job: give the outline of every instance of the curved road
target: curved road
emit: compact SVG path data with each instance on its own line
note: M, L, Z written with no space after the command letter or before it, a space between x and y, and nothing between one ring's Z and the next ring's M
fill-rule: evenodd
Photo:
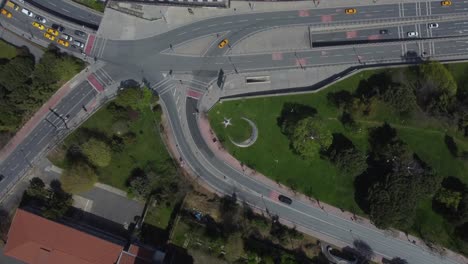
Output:
M442 17L459 14L468 15L468 4L461 1L453 1L453 7L443 9L438 1L429 3L381 5L359 7L357 15L344 15L344 8L312 10L305 15L297 11L249 14L245 14L208 19L190 24L151 38L135 41L116 41L97 38L90 54L108 63L107 72L115 79L124 78L118 69L122 68L136 76L141 76L159 93L169 120L181 156L187 165L210 186L220 192L229 194L236 193L237 197L260 209L265 210L297 225L350 245L356 240L362 240L369 244L376 253L387 258L399 257L416 264L438 263L442 264L459 263L454 260L435 255L418 246L408 242L390 237L380 230L363 226L351 221L326 214L321 210L296 200L289 206L279 202L273 197L280 192L275 186L269 186L249 178L215 157L202 138L197 122L199 109L204 110L197 99L186 97L184 93L180 101L179 81L172 79L168 72L189 73L195 75L195 80L183 84L199 91L206 91L210 83L215 80L220 69L229 74L236 71L253 72L268 69L298 68L297 62L300 58L306 67L322 65L346 64L353 66L365 63L369 65L387 63L406 62L409 54L425 52L435 58L468 58L468 37L458 31L464 32L466 17L440 23L441 27L437 34L445 39L433 40L430 32L421 39L407 39L404 34L399 34L394 40L399 42L374 45L328 47L283 53L283 59L278 61L272 60L272 53L228 56L229 48L219 49L214 44L203 57L178 55L171 52L171 47L204 35L227 32L221 39L227 37L233 45L252 33L278 26L284 26L302 24L317 27L324 23L351 22L367 27L375 27L375 23L391 18L396 22L402 18L415 19L427 18L427 21L408 22L399 26L402 33L409 29L421 31L426 24ZM1 165L0 172L9 177L13 177L22 170L27 169L28 163L21 160L21 152L27 149L28 155L35 156L39 150L31 150L22 143ZM338 36L338 40L347 41L337 33L332 38ZM80 98L80 104L85 104L88 99ZM49 131L54 127L48 126L40 129ZM11 164L17 167L11 169Z

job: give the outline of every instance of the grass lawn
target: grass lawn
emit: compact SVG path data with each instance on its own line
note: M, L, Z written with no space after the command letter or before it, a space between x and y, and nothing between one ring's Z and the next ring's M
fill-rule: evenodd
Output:
M102 2L97 0L72 0L75 2L83 5L100 12L104 12L105 6L106 5Z
M134 143L125 146L123 150L119 152L112 152L112 159L108 167L99 167L97 171L99 182L107 184L123 190L127 190L126 182L133 169L138 168L142 168L149 162L166 162L170 157L161 138L157 129L159 117L149 109L141 112L137 120L128 122L129 126L127 130L136 134L136 139ZM85 128L95 130L105 134L110 139L114 132L114 123L112 113L105 107L103 107L82 125L80 129ZM68 165L64 158L64 154L60 155L51 155L51 160L58 166L64 167ZM65 140L63 148L66 149L75 142L77 141L79 131L76 131Z
M17 51L16 47L2 40L0 40L0 59L11 59L17 55Z
M162 229L166 229L169 223L172 212L174 208L174 204L170 204L169 206L166 206L166 204L160 204L154 205L150 204L144 221L146 223Z
M293 102L311 106L317 110L319 116L333 133L342 133L351 140L359 149L366 151L368 146L367 137L367 128L381 125L385 121L397 129L400 138L417 154L443 177L456 176L468 184L468 162L452 157L444 141L444 137L446 133L454 137L460 150L468 150L468 140L457 132L433 119L417 114L412 118L404 119L395 114L385 105L379 102L373 102L372 111L369 116L359 116L355 117L361 128L358 132L351 132L344 129L338 119L342 112L328 103L326 96L330 92L342 90L354 91L358 86L360 80L364 79L381 70L362 72L333 85L317 93L277 97L256 98L233 101L226 101L218 104L210 111L209 116L213 129L228 151L244 163L271 178L294 188L304 193L341 208L363 214L355 202L354 197L354 178L347 175L340 174L332 163L318 157L309 161L305 161L291 151L287 137L281 133L280 128L277 124L277 119L280 115L284 103ZM417 214L417 218L423 228L429 230L437 230L441 232L439 241L446 246L454 246L450 238L451 231L444 227L448 225L443 218L432 211L430 201L426 204L420 205ZM242 117L247 117L257 124L259 131L259 137L256 143L249 148L238 148L229 141L229 136L242 134L243 127L236 127L236 121ZM468 71L468 64L449 64L449 69L457 80L463 79ZM234 125L225 129L222 123L223 118L232 118ZM411 232L417 232L415 226ZM422 223L424 217L428 218Z

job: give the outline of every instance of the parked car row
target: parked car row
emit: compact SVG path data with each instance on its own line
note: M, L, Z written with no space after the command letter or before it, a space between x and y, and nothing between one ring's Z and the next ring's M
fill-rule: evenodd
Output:
M33 19L32 26L37 29L41 31L46 31L43 33L43 37L51 41L55 41L63 47L67 47L71 46L73 48L83 50L85 45L85 43L77 39L75 39L69 34L64 33L65 29L64 26L58 24L52 23L51 27L47 27L47 19L42 16L34 14L33 12L26 8L21 8L21 12L20 10L20 6L9 0L5 5L16 11L19 11L28 17ZM79 30L73 30L74 35L80 38L87 38L87 33ZM1 9L1 14L10 19L13 15L11 12L5 9Z

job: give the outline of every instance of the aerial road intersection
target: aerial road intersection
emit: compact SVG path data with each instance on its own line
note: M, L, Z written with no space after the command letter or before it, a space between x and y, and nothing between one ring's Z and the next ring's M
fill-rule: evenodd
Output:
M468 59L468 1L426 1L407 3L381 3L367 6L327 8L250 13L240 12L234 15L208 18L183 25L152 37L135 40L116 40L104 38L92 31L82 34L79 26L66 24L56 37L67 42L66 35L85 45L81 47L72 41L66 46L58 41L63 48L87 59L101 67L94 74L81 82L56 105L56 111L48 113L27 135L1 158L0 173L4 176L0 183L0 194L5 195L6 189L27 171L34 160L45 152L71 128L64 124L86 111L85 106L104 93L108 85L129 79L142 81L158 93L170 125L180 158L186 168L195 174L215 191L221 194L236 194L237 198L259 209L278 216L285 221L324 240L342 245L352 245L354 241L361 240L372 246L375 254L388 259L399 257L416 264L439 263L465 263L453 256L440 256L429 251L425 246L416 245L405 239L388 235L385 231L370 227L330 214L295 197L279 199L282 192L277 186L257 181L225 163L210 150L199 129L199 120L201 113L208 111L211 105L205 104L203 98L210 91L223 88L223 76L228 76L295 69L307 70L319 67L340 65L352 68L360 68L420 62L428 59L446 61ZM290 49L286 46L273 51L267 50L234 52L237 45L267 31L304 27L306 45L301 48ZM5 6L2 10L2 25L10 23L19 30L26 32L43 45L56 41L44 37L44 31L32 24L38 20L11 7ZM176 51L176 47L206 36L214 36L207 48L198 55L182 54ZM65 25L57 22L42 23L47 28L53 24ZM281 39L282 35L278 34L272 38ZM51 20L46 14L41 14L47 20Z

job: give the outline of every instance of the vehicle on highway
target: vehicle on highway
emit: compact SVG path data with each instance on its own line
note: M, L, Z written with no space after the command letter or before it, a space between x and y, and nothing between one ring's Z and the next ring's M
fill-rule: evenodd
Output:
M437 23L432 23L428 24L428 27L431 29L440 27L439 26L439 24Z
M79 41L75 40L74 42L73 40L73 44L79 48L84 48L85 45L83 45L85 44Z
M452 2L448 0L444 0L446 1L441 1L441 5L444 6L451 6L452 4Z
M43 23L41 24L45 24L47 21L45 18L39 15L36 15L35 18L37 21Z
M56 30L52 28L48 28L47 31L49 33L55 36L58 36L59 34L60 33Z
M73 40L72 36L71 36L67 34L62 34L63 39L64 39L68 41L72 41Z
M222 40L218 45L218 48L223 48L229 43L228 39L226 39Z
M1 14L7 17L7 18L11 18L12 17L12 13L4 9L1 9Z
M19 9L19 6L14 3L10 1L7 1L6 6L7 6L15 10L16 11L20 10Z
M345 9L345 13L348 14L356 14L357 12L358 11L354 8L347 8L349 9Z
M410 37L417 37L419 35L418 32L412 31L408 32L407 31L407 36Z
M34 21L33 23L32 21L32 25L40 30L44 30L45 28L45 26L39 23Z
M389 33L390 32L386 29L382 29L378 32L382 35L385 35Z
M44 37L52 41L56 40L55 39L55 36L52 35L46 32L45 34L44 32Z
M30 17L34 17L34 14L32 12L25 8L24 7L21 11L22 13Z
M74 33L76 35L80 37L84 37L83 38L87 36L85 32L79 30L75 30Z
M52 24L51 28L52 28L60 32L63 32L65 28L63 26L56 24Z
M283 202L284 203L289 205L292 204L292 199L291 199L288 197L283 195L279 195L278 197L279 201Z
M61 45L65 47L68 47L69 46L69 42L63 39L58 39L57 42Z

